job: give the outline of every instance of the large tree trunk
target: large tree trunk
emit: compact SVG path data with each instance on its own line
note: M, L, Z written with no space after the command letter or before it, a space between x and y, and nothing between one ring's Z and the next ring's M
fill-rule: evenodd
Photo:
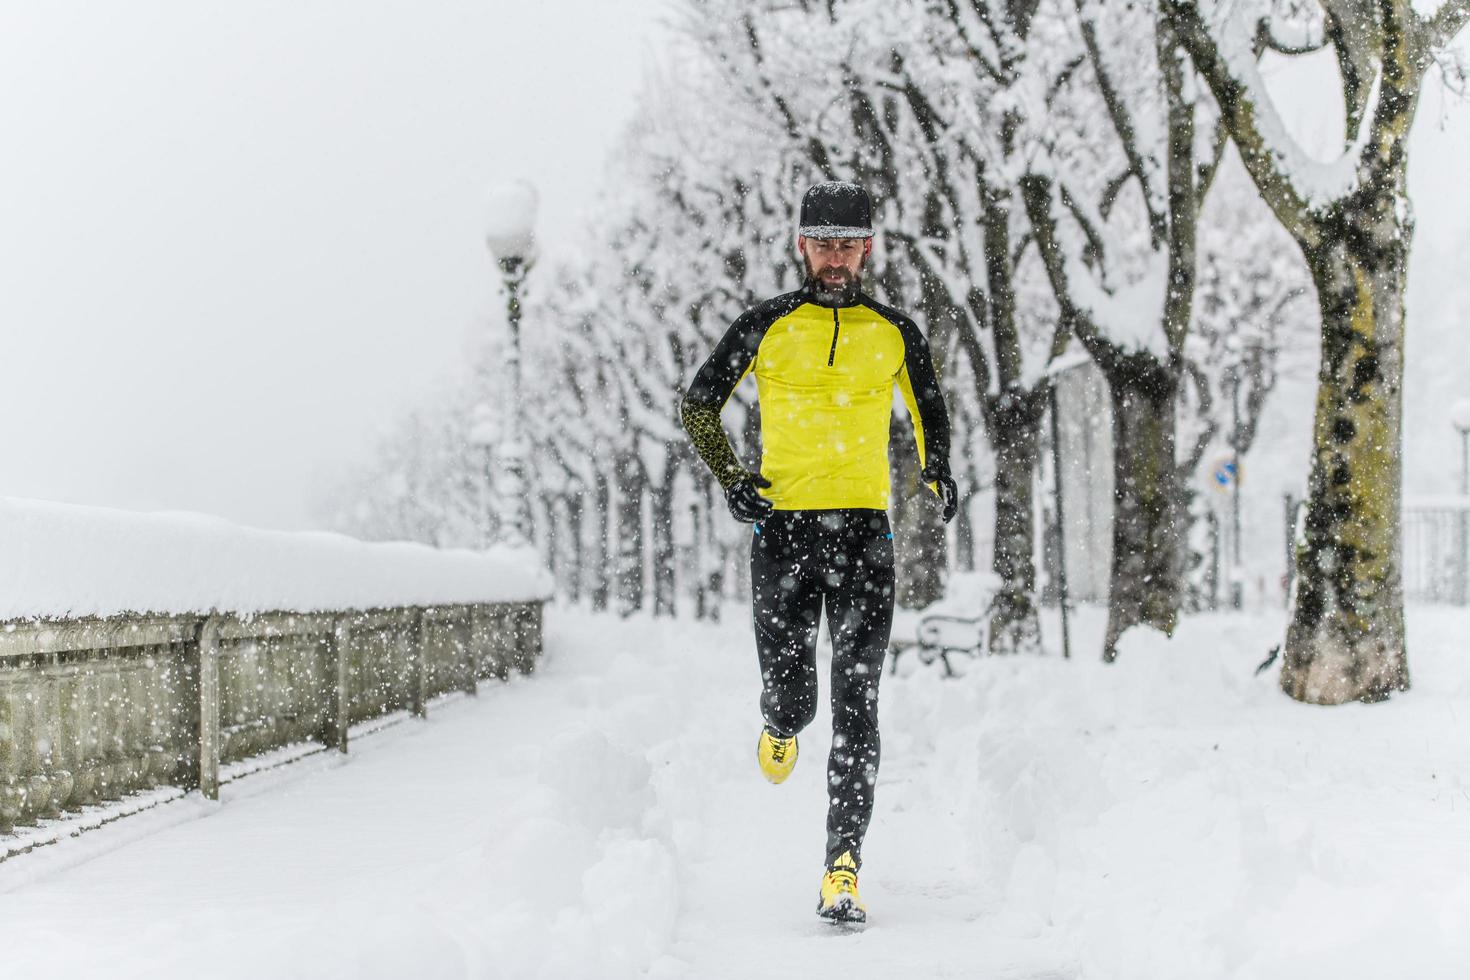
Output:
M611 491L607 475L599 469L594 476L594 530L592 552L589 566L591 607L595 611L603 611L609 608L611 585L609 571L611 566L609 550L609 536L612 514Z
M1128 629L1142 624L1172 635L1183 599L1184 533L1183 492L1175 455L1178 372L1147 353L1135 352L1114 358L1106 373L1113 406L1114 496L1113 547L1109 600L1109 615L1103 653L1106 662L1116 659L1118 641Z
M705 519L703 507L703 496L697 483L695 487L695 498L688 503L691 526L691 537L686 559L686 568L689 581L686 588L694 600L694 617L700 621L708 617L709 596L707 587L704 533L702 529Z
M1034 390L1026 395L1011 392L987 399L987 428L995 455L993 570L1002 582L989 607L989 650L993 653L1032 653L1040 651L1040 633L1036 594L1034 481L1039 452L1040 423L1046 402L1043 395Z
M567 521L566 538L570 546L567 557L565 590L568 600L573 603L579 603L582 597L586 565L583 541L583 519L586 495L584 489L579 485L565 497Z
M615 530L616 538L616 577L619 614L626 617L642 609L644 604L644 581L645 575L643 509L646 486L646 474L635 450L623 450L618 453L616 463L618 499Z
M1248 89L1232 72L1198 6L1181 0L1164 0L1164 12L1179 26L1180 36L1223 110L1223 119L1264 199L1301 246L1317 290L1322 317L1322 353L1305 526L1296 551L1297 574L1283 660L1282 687L1293 698L1316 703L1381 700L1408 687L1400 561L1401 448L1404 312L1412 221L1406 183L1408 141L1425 73L1470 19L1470 4L1457 0L1441 4L1431 17L1421 17L1408 2L1327 6L1330 41L1338 57L1346 109L1345 143L1352 144L1366 119L1368 139L1358 163L1356 189L1332 205L1312 202L1293 184Z
M654 616L676 616L676 552L673 534L674 483L677 472L675 445L671 442L665 449L662 472L657 488L651 496L652 569Z
M1002 582L989 607L989 651L996 653L1040 653L1040 629L1036 595L1034 482L1039 452L1040 426L1051 384L1044 379L1028 390L1024 381L1021 334L1018 327L1015 288L1015 254L1012 250L1008 196L986 189L983 220L990 320L993 334L998 395L982 397L986 429L995 459L995 504L992 567ZM1059 352L1061 344L1054 338L1053 355Z
M719 539L713 478L701 479L701 509L703 517L700 521L703 563L700 567L704 593L709 597L704 617L713 622L720 622L722 605L725 599L725 573L727 550Z
M1355 200L1341 210L1321 249L1307 254L1322 313L1322 352L1305 525L1297 550L1297 577L1284 653L1282 688L1295 699L1320 704L1381 700L1409 686L1400 565L1402 362L1407 261L1412 228L1396 193L1381 193L1365 201Z
M532 515L534 525L542 529L542 539L539 544L555 588L561 591L564 587L564 574L561 551L562 527L558 510L558 501L556 497L545 497L533 502L528 500L526 508L527 513ZM538 505L542 511L540 519L536 519L536 512Z
M895 552L896 603L903 608L921 609L937 601L944 596L947 540L937 506L931 499L934 493L921 481L916 456L908 447L914 446L913 428L907 421L895 415L891 424L891 444L896 450L891 453L892 511Z

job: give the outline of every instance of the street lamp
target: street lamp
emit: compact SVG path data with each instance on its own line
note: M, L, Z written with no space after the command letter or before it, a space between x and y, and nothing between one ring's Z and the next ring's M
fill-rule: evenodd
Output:
M498 517L492 519L490 503L486 498L486 489L494 484L497 470L494 450L500 445L502 436L500 426L491 406L482 402L475 405L472 411L470 428L467 435L467 441L482 452L485 480L480 484L479 507L484 524L482 528L482 543L487 546L493 541L494 532L498 524Z
M507 292L507 319L510 335L510 346L506 357L511 386L510 393L511 404L501 442L501 491L498 495L501 509L500 536L503 543L523 546L530 541L530 518L521 411L520 328L520 292L534 257L534 228L538 199L534 186L525 181L513 181L493 187L488 195L485 242L498 266Z

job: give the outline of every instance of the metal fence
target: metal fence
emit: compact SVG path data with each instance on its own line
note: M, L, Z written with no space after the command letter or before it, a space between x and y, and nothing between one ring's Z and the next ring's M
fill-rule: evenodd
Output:
M1403 581L1406 601L1467 605L1467 561L1470 557L1467 540L1470 536L1470 511L1463 507L1404 507L1403 516Z

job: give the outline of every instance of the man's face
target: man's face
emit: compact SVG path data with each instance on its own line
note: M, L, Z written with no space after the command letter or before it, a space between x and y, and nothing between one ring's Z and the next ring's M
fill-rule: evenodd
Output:
M835 290L846 286L858 280L865 261L871 251L872 239L845 238L833 239L818 239L798 236L798 249L804 258L808 276L824 289Z

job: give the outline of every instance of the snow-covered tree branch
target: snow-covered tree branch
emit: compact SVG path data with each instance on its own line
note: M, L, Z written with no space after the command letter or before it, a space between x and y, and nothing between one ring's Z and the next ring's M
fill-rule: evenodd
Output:
M1413 225L1407 190L1408 138L1423 79L1435 48L1445 46L1468 19L1465 3L1444 3L1427 22L1405 0L1322 0L1324 34L1337 59L1344 103L1347 150L1332 165L1313 164L1287 133L1244 41L1247 24L1258 24L1279 6L1264 0L1247 3L1200 0L1159 0L1161 12L1175 25L1182 44L1219 103L1246 168L1267 203L1302 251L1318 297L1323 355L1305 529L1297 554L1297 587L1284 652L1283 687L1296 699L1328 703L1385 698L1408 685L1399 558L1404 304Z

